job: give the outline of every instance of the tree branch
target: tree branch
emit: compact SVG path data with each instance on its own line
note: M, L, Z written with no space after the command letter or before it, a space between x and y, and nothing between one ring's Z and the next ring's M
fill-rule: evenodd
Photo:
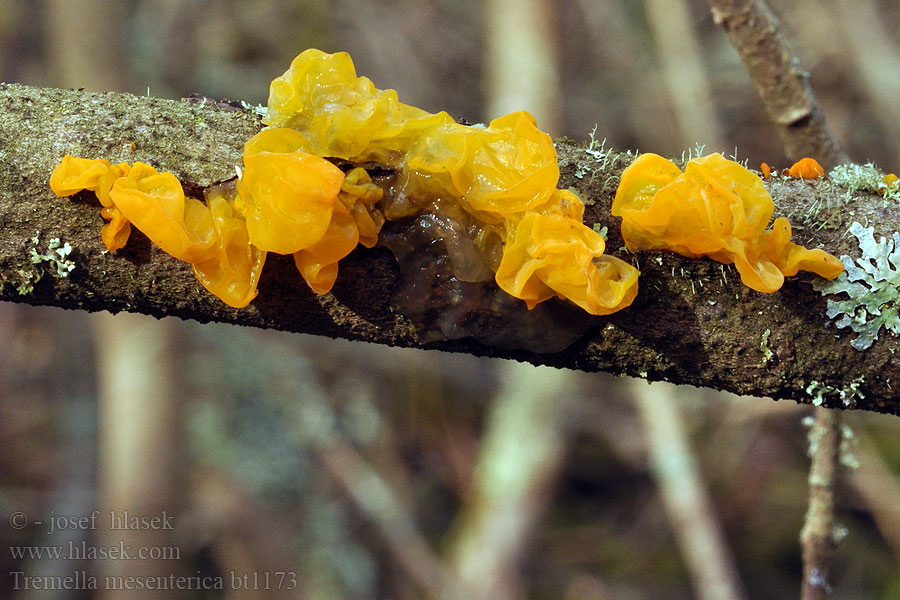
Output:
M733 268L708 260L691 260L665 253L643 253L631 258L623 248L618 221L608 213L619 175L632 157L616 153L587 152L585 146L561 140L557 145L562 175L559 187L574 187L589 203L584 222L609 227L608 252L636 262L641 270L641 291L632 307L599 320L596 329L561 353L541 355L489 347L467 340L421 344L410 322L389 308L399 270L386 249L357 250L341 262L341 274L331 294L317 298L298 276L290 258L269 254L258 297L246 309L231 309L201 288L187 265L161 252L136 230L125 248L113 254L105 252L99 238L99 205L90 193L62 199L52 194L46 181L63 154L131 161L140 160L176 174L187 185L203 185L230 177L241 162L242 144L263 126L253 112L226 110L211 102L175 101L110 93L101 94L0 84L0 300L94 311L126 311L285 330L394 345L440 349L590 371L602 371L726 390L741 394L812 401L810 384L826 405L842 406L840 391L857 385L856 408L900 414L890 376L900 368L899 340L887 334L863 353L848 344L853 335L836 329L825 319L825 299L809 287L810 275L790 279L779 293L764 295L745 288ZM900 208L857 194L853 199L828 181L816 183L774 179L769 184L780 213L792 218L798 243L824 247L834 254L859 255L855 241L841 236L853 220L867 223L883 235L900 229ZM45 253L53 237L72 244L75 269L64 278L51 269L24 295L35 272L30 250ZM813 206L834 208L813 213Z

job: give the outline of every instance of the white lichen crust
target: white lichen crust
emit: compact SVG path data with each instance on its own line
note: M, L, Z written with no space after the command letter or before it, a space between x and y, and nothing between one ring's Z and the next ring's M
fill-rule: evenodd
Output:
M848 230L858 239L862 256L855 259L843 254L841 258L846 270L833 281L815 282L814 287L824 295L833 294L846 294L847 299L838 300L828 299L826 313L829 318L837 318L835 325L839 328L849 327L860 335L851 341L851 345L858 350L866 350L876 340L882 327L896 335L900 332L900 254L900 233L894 232L890 238L882 237L876 242L873 234L874 228L866 228L855 221Z

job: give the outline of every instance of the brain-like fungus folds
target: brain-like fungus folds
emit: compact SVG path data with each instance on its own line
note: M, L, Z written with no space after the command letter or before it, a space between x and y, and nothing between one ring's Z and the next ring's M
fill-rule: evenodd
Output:
M765 230L774 210L774 204L761 179L738 163L716 154L690 160L683 173L674 163L654 154L643 154L624 171L612 208L612 215L622 216L622 233L629 250L669 250L688 257L707 256L725 264L734 263L745 285L760 292L774 292L782 286L785 276L795 275L799 270L811 271L828 279L835 279L845 268L839 260L820 249L808 249L791 242L791 229L787 220L781 217L775 219L771 230Z
M637 291L637 271L630 264L604 255L604 239L582 223L583 203L573 193L556 189L560 174L553 142L524 111L497 118L486 127L469 127L455 122L447 113L432 114L400 102L394 90L378 90L366 77L358 77L348 54L308 50L299 55L286 73L272 82L265 123L270 126L245 143L243 172L235 187L208 189L206 203L186 196L175 177L138 162L134 166L66 157L53 175L53 190L64 196L80 189L95 190L109 221L102 237L111 251L124 246L130 222L169 254L191 263L202 285L231 305L243 306L253 298L266 253L292 254L296 267L314 293L328 293L338 276L338 263L358 245L375 246L386 221L419 217L422 230L448 254L454 276L465 283L493 280L506 292L524 301L529 309L553 297L568 300L593 315L608 314L631 304ZM382 174L375 182L367 169Z
M107 222L101 230L101 238L109 251L114 251L124 246L130 234L130 223L113 203L109 196L114 182L130 172L130 166L125 162L114 165L103 159L89 159L73 157L66 155L50 177L50 185L53 192L61 196L69 196L83 190L93 191L101 203L101 215Z
M573 194L556 189L560 173L551 137L538 129L531 115L519 111L494 120L486 127L469 127L455 122L447 113L431 114L400 102L394 90L378 90L366 77L357 77L349 56L308 50L296 58L287 72L272 83L266 119L270 126L292 128L302 134L315 154L357 163L375 162L398 173L383 203L381 217L390 220L421 214L427 215L434 238L443 242L454 264L454 274L463 281L481 281L493 272L501 289L533 306L552 297L566 298L592 314L609 314L631 303L637 290L637 272L631 265L602 256L604 240L581 222L582 211L568 207L582 202ZM558 227L533 226L534 222L556 222Z
M338 276L338 265L355 247L382 244L396 254L402 278L394 300L416 325L423 341L471 336L494 345L545 352L563 349L596 322L590 315L607 315L631 305L638 291L638 271L627 262L606 254L605 238L583 223L584 204L574 192L557 189L560 174L554 144L527 112L515 112L479 126L460 125L445 112L434 114L400 102L394 90L378 90L368 78L357 76L349 55L310 49L295 58L288 71L271 83L264 129L246 143L239 179L205 187L203 199L187 196L175 176L141 163L114 165L105 160L64 157L51 176L51 189L63 197L84 189L95 192L106 222L100 235L109 252L125 246L132 224L169 255L190 263L199 282L229 305L242 308L254 298L267 252L291 255L301 276L317 295L330 292ZM786 276L805 269L833 279L844 267L823 250L809 250L790 242L791 228L784 218L765 231L774 206L759 177L716 154L690 161L684 172L660 156L645 154L624 172L612 211L623 218L622 233L629 249L668 249L690 257L705 255L736 266L746 284L760 291L777 291Z
M266 253L251 245L243 215L235 207L236 193L227 193L227 186L212 188L205 204L196 198L185 197L181 184L172 174L158 172L148 165L138 162L131 166L124 163L114 166L102 159L86 160L66 156L51 176L51 188L59 195L71 195L83 189L93 191L104 205L101 210L114 212L116 216L104 229L119 221L133 224L164 251L181 260L191 263L195 274L205 288L231 306L243 307L256 296L256 288ZM123 229L124 235L101 236L108 250L113 251L124 246L130 230Z

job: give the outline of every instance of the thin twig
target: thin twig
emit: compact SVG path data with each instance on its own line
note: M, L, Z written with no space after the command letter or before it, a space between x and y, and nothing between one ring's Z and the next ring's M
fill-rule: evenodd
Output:
M694 21L691 14L691 8L685 0L644 0L648 23L657 48L662 78L666 85L682 147L692 147L695 143L704 144L715 150L722 150L726 147L722 133L721 124L716 114L711 87L704 69L703 54L697 34L693 29Z
M726 29L765 104L769 116L778 129L788 155L795 159L805 156L813 157L827 167L849 162L849 158L834 137L816 101L803 71L780 34L777 20L762 0L710 0L714 21ZM810 489L809 507L801 534L803 565L802 600L816 600L825 597L829 591L828 578L835 541L834 532L834 485L841 429L839 412L823 407L816 407L815 423L810 433L810 454L812 461L809 477Z
M465 597L452 577L450 570L418 530L413 517L384 479L364 460L342 436L333 431L317 450L318 455L329 474L342 486L356 505L376 527L394 558L425 592L428 598L451 600L460 600Z
M809 435L809 451L812 461L809 476L810 497L808 510L800 537L804 564L801 600L823 600L831 590L828 581L835 542L834 505L834 486L838 463L838 453L841 435L841 412L818 406Z
M691 576L697 597L703 600L737 600L745 597L729 550L719 526L712 503L709 497L685 434L683 420L678 408L673 386L666 384L647 385L637 380L632 380L631 391L642 420L650 454L650 465L674 534Z
M520 575L522 560L536 524L547 504L563 463L566 445L562 429L566 415L571 409L574 390L572 373L508 362L501 376L504 383L492 403L487 420L487 430L483 437L471 495L459 518L456 537L451 554L458 578L467 585L471 600L509 600L525 596Z
M771 120L776 127L788 156L795 160L804 157L814 157L827 168L851 161L836 140L817 103L807 80L808 75L802 69L780 33L778 20L762 0L710 0L714 22L726 30L765 105Z

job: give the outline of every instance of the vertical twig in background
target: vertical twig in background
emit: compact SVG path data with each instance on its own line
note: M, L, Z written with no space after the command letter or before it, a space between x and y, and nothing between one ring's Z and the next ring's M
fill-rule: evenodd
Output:
M788 155L795 159L805 156L814 157L827 168L850 160L832 133L807 81L807 77L780 34L777 20L762 0L709 0L714 21L725 28L763 100L770 118L777 127ZM803 564L802 600L823 599L829 589L827 579L834 547L834 491L838 447L841 434L840 412L823 407L815 407L815 426L810 434L812 463L809 476L810 490L809 507L801 534Z
M179 448L182 437L181 399L175 366L178 361L176 334L182 324L174 319L158 320L147 316L122 313L115 316L99 315L95 329L99 380L99 464L98 503L105 525L112 525L110 518L112 512L148 517L166 512L173 516L180 507L176 505L180 468ZM100 544L106 548L122 544L134 548L162 548L173 545L172 533L164 528L113 530L101 526ZM103 576L165 577L174 571L171 560L101 560L97 565ZM153 590L122 590L113 587L101 590L98 597L108 600L159 597Z
M565 443L562 428L574 379L571 373L510 362L505 364L500 378L504 383L489 407L486 430L482 438L471 494L458 518L459 526L452 550L452 559L458 577L468 588L471 600L512 600L525 595L519 571L521 559L533 527L548 500L548 493L561 468ZM557 108L559 104L559 84L556 65L556 41L552 33L552 4L544 0L491 0L485 4L487 35L488 113L493 117L524 108L533 113L542 129L552 131L557 128Z
M565 416L570 411L577 378L570 372L507 361L500 375L504 384L491 404L475 473L473 492L459 518L460 523L452 553L458 575L469 587L472 600L512 600L524 596L519 574L520 562L533 527L547 503L550 492L561 468L566 444L563 429Z
M834 488L841 434L841 412L818 407L809 435L809 453L812 459L809 477L810 496L808 510L801 536L801 541L804 567L801 600L823 600L831 590L828 581L831 559L835 544L834 531Z
M658 486L667 516L691 577L697 597L701 600L738 600L744 597L731 554L719 526L712 503L707 493L691 448L686 439L682 417L676 405L678 399L673 392L675 386L660 383L649 385L641 380L631 380L630 390L640 414L647 440L651 469Z
M780 33L776 18L762 0L710 0L714 22L726 30L765 105L770 118L776 127L788 156L795 160L805 156L814 157L827 168L850 161L830 130L809 86L806 73L801 69Z
M490 0L485 4L487 35L487 114L489 120L517 110L527 110L532 113L541 129L554 135L558 135L559 85L556 63L556 49L551 4L543 0Z
M704 68L704 62L697 35L693 29L690 8L685 0L644 0L645 11L657 48L657 55L661 61L660 74L666 83L669 97L675 116L679 137L684 147L690 147L697 143L706 145L716 151L721 151L726 149L710 86Z
M123 313L115 316L105 314L93 316L98 379L98 507L104 518L98 536L102 547L114 547L120 544L133 548L161 548L174 545L173 533L164 529L111 529L111 512L146 517L167 513L173 516L180 507L176 501L180 487L181 399L176 361L177 336L182 323L174 319L159 320L141 315ZM56 85L106 90L129 89L119 32L124 31L125 7L98 0L53 0L46 5L48 52L57 71L54 75ZM154 577L177 574L179 567L164 559L94 561L97 575ZM106 600L118 598L153 598L158 595L152 590L122 590L112 587L100 589L97 596Z
M317 454L330 475L345 489L348 495L377 528L395 559L426 593L425 597L437 600L464 600L467 596L455 581L448 566L431 547L416 526L414 516L385 481L334 428L324 433L317 450ZM323 403L318 408L331 416L329 407Z

